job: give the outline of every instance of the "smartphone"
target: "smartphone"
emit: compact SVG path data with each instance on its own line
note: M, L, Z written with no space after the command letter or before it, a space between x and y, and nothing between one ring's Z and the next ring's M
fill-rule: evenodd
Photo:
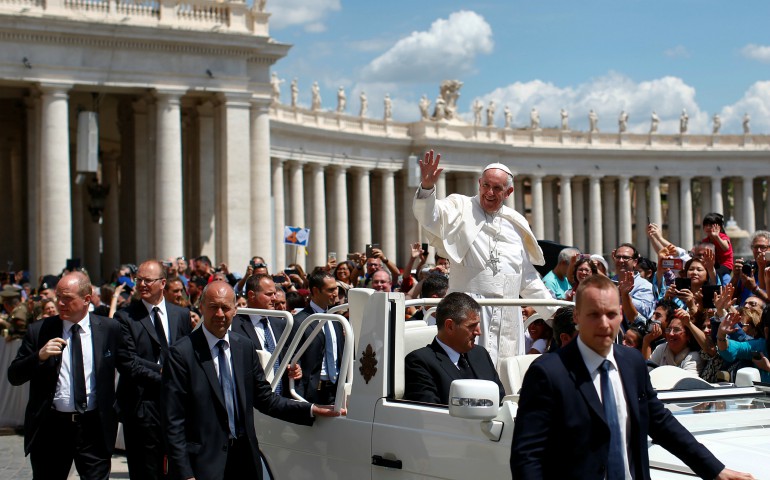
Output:
M683 261L680 259L662 259L661 262L661 267L663 268L667 268L677 270L681 270L683 267Z
M277 275L273 275L272 278L275 284L283 284L286 279L284 276Z
M586 259L590 260L591 258L591 254L579 254L578 259Z
M721 287L718 285L704 285L702 288L703 300L703 304L706 309L712 308L716 308L714 301L716 293L717 295Z
M752 276L753 274L753 270L751 262L747 262L742 264L742 273L747 276Z
M348 253L347 256L347 260L357 260L358 256L357 254L353 253Z
M336 252L329 252L327 256L329 262L330 261L334 260L336 263L337 255L336 257Z
M770 250L764 252L764 257L766 262L770 262Z
M368 258L372 258L373 256L373 249L379 249L381 245L377 244L367 244L366 247L366 257Z
M285 269L284 272L287 275L291 275L293 274L298 275L299 273L300 272L296 269Z
M752 359L755 360L761 360L763 355L762 354L761 352L752 352Z
M428 243L422 243L421 246L423 255L427 256L428 254L428 247L429 247Z
M675 288L678 290L690 290L691 288L691 279L689 278L676 278L675 281Z
M163 261L162 264L165 268L170 268L172 265L172 263L168 261Z

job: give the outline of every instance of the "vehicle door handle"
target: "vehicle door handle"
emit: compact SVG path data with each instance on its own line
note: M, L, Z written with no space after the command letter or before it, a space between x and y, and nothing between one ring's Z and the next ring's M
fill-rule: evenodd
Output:
M379 455L372 455L372 464L378 466L389 468L398 469L402 469L402 461L397 459L394 460L386 459Z

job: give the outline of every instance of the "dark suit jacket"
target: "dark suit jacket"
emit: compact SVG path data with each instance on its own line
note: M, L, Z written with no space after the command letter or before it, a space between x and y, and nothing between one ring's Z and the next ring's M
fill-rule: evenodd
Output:
M161 365L155 361L156 352L160 345L153 323L145 306L141 301L134 301L126 309L116 312L115 319L120 323L124 346L121 351L120 362L127 373L121 375L117 390L118 406L121 419L126 421L132 418L143 418L146 402L155 403L159 400L161 380ZM167 301L166 306L169 328L170 346L189 334L192 329L189 310L177 306Z
M266 350L259 340L249 315L239 314L233 318L231 330L248 337L258 350ZM287 321L283 318L277 317L267 317L275 337L273 341L278 342L285 329ZM282 395L290 398L288 376L285 371L281 382L282 386ZM292 336L290 335L278 359L282 361L286 350L291 342Z
M609 449L609 428L605 419L603 407L581 355L576 340L555 353L543 355L530 366L524 378L514 430L511 460L512 476L517 479L604 479ZM636 479L650 479L647 436L681 459L701 478L714 478L725 467L683 427L657 397L651 385L645 362L638 350L614 344L614 353L626 396L631 438L629 465Z
M405 388L404 399L436 404L447 405L450 387L452 381L463 378L459 370L451 360L441 345L435 339L431 344L416 350L407 355L405 361ZM477 345L467 353L468 361L474 374L474 378L493 381L498 384L501 400L505 395L504 388L488 353L484 348Z
M202 327L172 347L163 372L163 386L161 400L161 411L172 470L178 478L183 479L193 477L212 480L222 479L227 461L229 429L226 407L212 356ZM248 439L256 470L261 474L258 446L254 425L253 407L267 415L298 424L311 425L310 404L292 401L274 394L265 379L264 373L253 345L248 339L231 331L229 335L231 349L232 367L237 393L238 414Z
M309 402L314 403L318 402L317 389L320 379L323 359L325 354L326 336L322 332L313 339L308 348L300 358L299 362L302 368L303 376L296 388L298 393ZM344 373L340 369L345 340L342 327L338 322L329 324L335 331L337 342L337 368L341 377ZM309 305L294 317L293 337L305 319L315 313ZM306 329L302 336L302 341L299 345L303 344L317 324L314 320L313 324Z
M63 336L63 322L59 316L55 316L31 323L14 360L9 367L8 376L10 383L17 386L30 381L29 401L26 408L24 428L25 436L25 453L29 454L41 425L52 411L52 406L62 360L60 355L49 357L44 363L39 361L38 352L49 340ZM112 319L91 314L90 319L93 347L93 371L95 376L96 394L96 402L104 435L101 439L109 452L113 452L117 430L117 418L115 410L115 391L114 386L118 352L121 338L120 326ZM70 354L65 348L64 354Z

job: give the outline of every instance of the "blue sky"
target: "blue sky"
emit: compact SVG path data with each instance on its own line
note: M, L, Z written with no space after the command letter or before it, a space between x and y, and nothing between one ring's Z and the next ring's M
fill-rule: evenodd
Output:
M344 85L348 100L347 113L358 114L360 91L365 91L369 100L369 117L381 118L385 92L392 96L394 119L413 122L419 118L418 102L422 94L435 101L441 79L457 79L464 82L458 108L467 119L474 99L497 104L496 125L503 126L503 105L512 109L514 126L527 126L531 107L539 109L542 127L559 125L559 108L569 111L571 129L586 130L588 110L597 110L601 131L616 131L620 110L628 111L630 132L648 132L652 110L661 118L660 133L678 132L678 118L684 107L690 118L690 133L710 133L712 116L717 112L722 117L723 133L740 133L743 113L750 113L752 133L770 133L770 6L766 0L731 2L705 0L631 1L549 1L491 0L472 2L424 0L376 2L360 0L268 0L266 11L271 12L271 36L277 41L294 45L287 56L272 67L285 82L282 89L282 102L288 103L288 82L298 77L301 104L309 105L312 81L319 81L324 109L335 110L337 88Z

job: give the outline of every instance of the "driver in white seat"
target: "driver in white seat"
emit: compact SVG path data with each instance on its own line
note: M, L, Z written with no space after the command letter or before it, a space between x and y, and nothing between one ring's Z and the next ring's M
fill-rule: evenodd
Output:
M480 305L469 295L459 292L455 292L448 295L438 304L436 312L437 335L431 344L411 352L405 359L405 392L403 399L436 404L448 404L449 389L453 380L462 379L480 379L493 381L498 384L501 400L505 395L504 388L489 354L484 348L475 344L475 340L480 332Z

